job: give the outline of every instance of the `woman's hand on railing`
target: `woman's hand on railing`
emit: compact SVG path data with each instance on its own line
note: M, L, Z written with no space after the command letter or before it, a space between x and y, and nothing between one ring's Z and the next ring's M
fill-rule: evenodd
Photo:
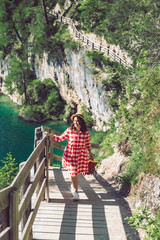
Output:
M47 136L51 136L51 134L50 133L45 131L44 133L43 131L43 135L44 137Z

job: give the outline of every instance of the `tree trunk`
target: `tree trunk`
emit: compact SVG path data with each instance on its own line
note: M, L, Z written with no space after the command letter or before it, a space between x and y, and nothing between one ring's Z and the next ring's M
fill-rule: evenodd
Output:
M28 99L26 89L26 85L25 72L23 71L22 75L23 73L23 85L24 89L25 101L26 105L28 103Z
M42 4L42 8L44 13L45 19L46 24L49 25L49 23L46 9L45 0L41 0Z

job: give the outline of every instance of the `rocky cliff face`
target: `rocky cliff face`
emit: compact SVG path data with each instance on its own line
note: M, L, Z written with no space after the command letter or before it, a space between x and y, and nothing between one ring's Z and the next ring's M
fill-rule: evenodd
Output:
M18 103L16 104L21 105L22 103L22 101L23 97L19 95L17 91L15 91L13 95L10 95L6 90L4 86L4 80L7 75L8 75L9 71L9 59L5 60L4 61L1 57L0 60L0 92L7 94L13 102Z
M108 121L110 117L113 113L109 106L108 102L108 98L106 93L101 85L97 83L94 77L91 72L91 68L88 67L89 61L84 55L83 49L76 54L76 53L70 51L66 51L66 59L62 62L57 62L49 61L47 54L44 54L44 57L41 59L36 58L34 62L33 68L35 72L37 78L43 81L43 79L47 78L51 78L56 84L60 88L60 93L64 100L68 103L72 101L76 103L79 112L82 105L86 105L91 111L96 120L96 124L99 129L102 129L104 124ZM83 57L83 63L81 62Z
M34 74L35 72L36 77L42 81L47 78L51 78L53 80L60 90L61 97L68 103L73 102L77 105L77 109L79 112L81 108L84 104L90 109L96 122L97 129L103 129L105 124L113 113L109 106L108 101L108 97L102 86L98 84L91 72L91 68L88 67L89 63L88 59L85 55L83 49L78 52L80 53L75 53L71 51L66 51L66 58L62 62L53 61L49 60L47 54L43 54L43 58L37 58L39 57L34 58L33 65L32 63ZM8 76L7 68L8 70L7 63L1 62L1 76L2 74L4 79L7 74ZM10 96L12 100L18 104L21 104L21 100L19 96L15 93L14 95ZM1 90L5 92L5 88L3 86ZM83 57L83 62L81 61Z

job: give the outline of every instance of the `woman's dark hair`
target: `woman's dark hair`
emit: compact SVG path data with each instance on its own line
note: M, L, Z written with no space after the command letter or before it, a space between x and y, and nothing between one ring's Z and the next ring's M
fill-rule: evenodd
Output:
M81 117L77 116L76 115L73 119L74 122L74 118L77 117L78 121L80 125L80 129L82 132L86 132L87 130L87 128L85 120L84 121ZM72 121L71 128L72 130L75 129L73 122Z

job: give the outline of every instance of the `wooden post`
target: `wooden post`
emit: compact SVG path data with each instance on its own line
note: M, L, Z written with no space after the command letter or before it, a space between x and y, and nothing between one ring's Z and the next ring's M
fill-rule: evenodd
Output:
M15 190L13 190L10 194L10 203L9 214L10 230L10 239L13 240L17 240L19 239L18 234L19 233L18 230L18 199L19 201L18 196L18 192L16 188Z
M94 43L92 41L92 48L94 51Z
M109 56L109 45L107 48L107 53Z
M27 221L31 211L31 200L26 211L25 212L21 222L21 231L22 233L25 227L25 225ZM20 200L22 199L30 183L30 175L28 175L24 184L21 188L20 191ZM33 238L33 236L32 229L27 240L32 240ZM19 169L20 170L21 170L25 163L26 162L22 162L21 164L20 162Z
M43 128L41 126L40 128L36 128L35 131L35 136L34 143L34 147L35 149L37 145L39 140L43 138L42 137L43 131L42 133ZM36 171L36 162L34 165L34 174Z
M114 56L114 60L116 60L116 52L114 48L113 50Z
M41 177L37 185L36 192L36 196L38 196L40 188L42 184L43 180L45 177L45 172L44 172ZM45 147L42 152L36 162L37 170L42 160L45 156ZM45 199L45 195L44 194L43 201Z
M46 179L47 193L47 202L49 202L49 155L48 157L49 153L49 150L48 152L49 148L49 141L46 136L46 140L45 144L46 142L45 146L46 145L45 149L46 163Z
M49 139L50 155L50 166L53 166L53 140Z

